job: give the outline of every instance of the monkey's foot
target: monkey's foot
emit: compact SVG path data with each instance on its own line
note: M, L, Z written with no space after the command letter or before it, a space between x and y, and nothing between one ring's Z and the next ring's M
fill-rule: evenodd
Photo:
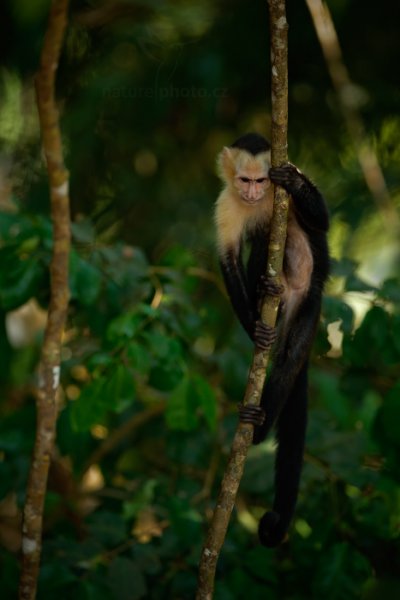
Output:
M259 406L253 406L240 404L238 405L239 413L239 418L240 422L245 423L251 424L255 426L261 426L264 422L266 417L265 412L263 408Z
M262 322L262 320L257 320L255 324L254 337L255 345L261 350L267 350L273 345L277 338L277 333L276 328L269 326Z
M280 297L284 291L284 286L275 282L269 277L265 275L261 275L259 283L259 290L260 294L272 296L276 297Z

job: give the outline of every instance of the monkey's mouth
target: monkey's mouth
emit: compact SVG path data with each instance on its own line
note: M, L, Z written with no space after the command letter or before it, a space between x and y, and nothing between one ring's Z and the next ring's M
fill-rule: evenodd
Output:
M242 195L242 199L246 204L250 205L254 205L258 204L263 200L264 196L265 195L263 195L258 198L249 198L244 195Z

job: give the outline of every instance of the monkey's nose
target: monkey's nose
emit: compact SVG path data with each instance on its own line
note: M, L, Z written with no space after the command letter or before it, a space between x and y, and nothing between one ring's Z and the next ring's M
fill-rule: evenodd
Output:
M257 195L256 185L254 183L250 183L248 194L249 198L251 199L255 199Z

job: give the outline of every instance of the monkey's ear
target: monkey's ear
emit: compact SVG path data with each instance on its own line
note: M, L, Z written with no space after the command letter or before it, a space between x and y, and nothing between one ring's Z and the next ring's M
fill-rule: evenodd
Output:
M228 147L225 146L219 154L217 160L217 167L219 176L228 184L233 180L236 170L235 162L237 157L237 149Z
M224 146L222 151L222 155L227 158L230 159L231 159L234 152L234 149L230 148L231 147Z

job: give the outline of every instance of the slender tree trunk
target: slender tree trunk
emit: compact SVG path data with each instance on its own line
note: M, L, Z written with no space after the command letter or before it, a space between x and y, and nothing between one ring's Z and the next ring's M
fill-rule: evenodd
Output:
M217 503L202 552L199 567L199 580L196 600L211 600L213 595L215 574L219 554L223 544L242 475L248 450L252 442L253 426L239 422L233 441L230 455L221 486ZM288 87L287 64L287 26L285 0L269 0L272 84L271 94L272 102L272 129L271 133L272 151L272 165L276 166L287 162L287 124L288 118L287 99ZM288 197L283 188L275 187L274 208L268 251L267 275L278 282L282 268L286 236ZM259 405L269 359L269 353L255 349L243 403L247 405ZM279 304L279 298L266 298L262 308L262 320L270 326L275 326Z
M389 230L397 234L400 229L400 221L396 208L388 191L386 183L377 155L367 137L363 120L355 99L355 93L356 87L352 80L344 62L340 45L332 17L327 4L321 0L306 0L323 53L328 70L332 81L347 128L353 143L362 172L368 188L383 216L385 223Z
M55 101L55 77L67 22L68 0L53 0L41 56L41 64L36 80L37 100L44 152L46 158L50 187L51 213L53 225L53 249L50 270L50 301L47 321L39 368L39 382L37 396L37 412L36 435L24 509L22 553L22 566L19 595L22 600L33 600L36 595L41 553L43 513L49 466L54 443L57 417L57 407L56 396L59 383L62 336L66 319L69 295L68 282L68 262L70 243L70 231L68 181L68 175L63 162L61 138Z

